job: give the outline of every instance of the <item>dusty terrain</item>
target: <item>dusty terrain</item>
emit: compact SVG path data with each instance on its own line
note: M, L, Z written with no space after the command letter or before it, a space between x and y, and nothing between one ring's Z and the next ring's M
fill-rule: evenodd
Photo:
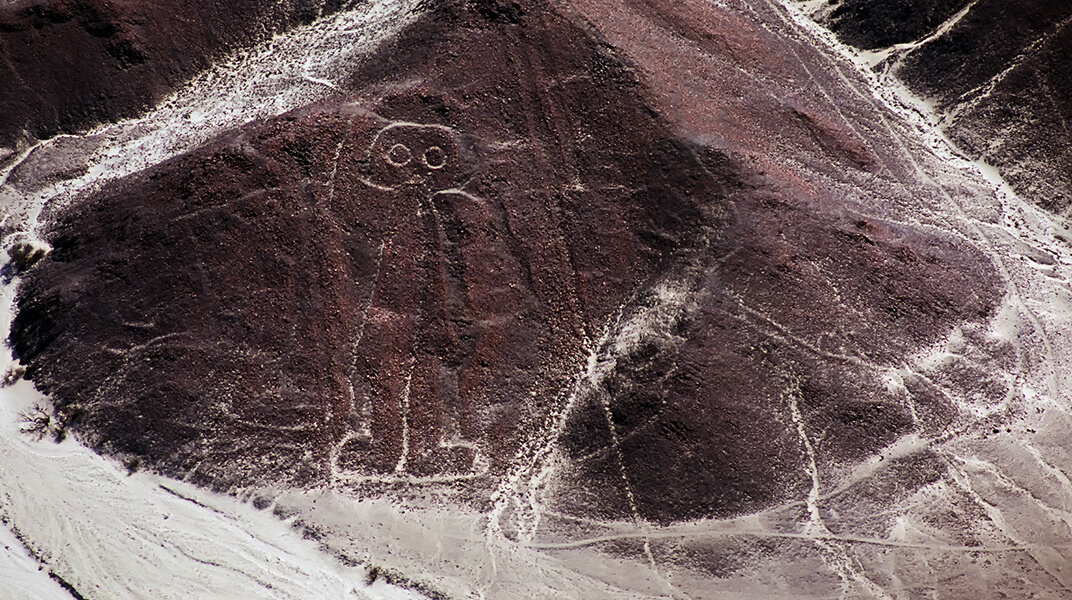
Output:
M437 598L759 598L1070 597L1066 421L1069 235L1060 217L1036 209L1006 161L999 164L1015 191L943 136L984 129L940 127L954 104L938 104L934 114L909 93L933 85L953 99L963 91L933 72L911 77L911 59L892 69L910 90L832 37L875 51L920 39L965 11L955 3L903 18L848 1L833 11L772 2L487 1L371 4L316 12L290 6L259 29L234 19L232 36L179 55L196 66L268 32L297 27L186 82L197 66L159 83L168 61L119 66L139 100L104 106L75 98L71 120L32 109L10 131L73 132L41 143L14 133L0 188L6 245L16 250L4 278L17 289L10 340L27 378L51 399L55 426L107 457L269 507L346 564ZM60 561L53 568L80 591L107 574ZM0 7L9 21L52 10L45 5ZM89 125L134 114L158 99L161 105L136 119L79 133ZM1030 180L1061 187L1045 162ZM26 29L0 28L0 41L12 45Z

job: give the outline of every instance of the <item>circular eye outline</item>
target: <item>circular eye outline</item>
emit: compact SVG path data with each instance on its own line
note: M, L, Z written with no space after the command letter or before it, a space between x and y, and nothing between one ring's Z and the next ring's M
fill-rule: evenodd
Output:
M396 167L403 167L410 163L412 159L412 154L409 147L401 143L396 143L384 153L384 160L388 163Z
M440 146L433 145L427 148L423 154L422 159L426 167L430 169L436 170L444 168L447 163L447 152Z

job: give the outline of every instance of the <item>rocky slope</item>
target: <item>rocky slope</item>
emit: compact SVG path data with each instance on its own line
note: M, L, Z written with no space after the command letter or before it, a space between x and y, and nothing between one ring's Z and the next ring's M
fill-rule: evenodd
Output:
M103 453L208 487L263 499L348 563L366 563L441 597L786 597L972 596L979 584L1011 595L1067 596L1061 428L1070 350L1061 343L1068 319L1064 225L1020 202L963 157L793 9L771 2L487 1L367 5L321 19L225 65L228 73L196 79L140 120L47 141L11 157L0 191L18 295L10 341L29 379L53 399L56 426ZM860 25L879 45L917 35L959 8L950 4L896 30ZM850 3L831 22L856 23ZM52 250L36 259L37 236Z
M765 148L701 146L682 142L644 100L641 84L593 33L550 8L532 4L512 19L457 7L435 10L351 82L356 98L322 103L231 133L190 153L111 184L50 219L50 256L25 277L12 336L30 378L56 399L59 413L96 445L214 485L471 479L491 485L509 470L522 442L539 436L541 423L569 409L560 442L570 459L566 511L668 522L758 508L805 493L805 452L793 418L830 436L829 461L860 458L920 427L903 401L888 393L876 374L963 323L983 324L999 300L997 276L980 252L956 238L885 220L819 180L813 196L832 195L829 207L788 187L803 170L763 175L743 161L778 157ZM789 107L776 101L755 111L786 123L773 129L820 167L880 173L883 159L849 133L823 121L812 97ZM563 407L561 395L589 351L600 355L600 385ZM774 338L760 326L774 314L787 339ZM919 409L944 419L948 407L928 403Z

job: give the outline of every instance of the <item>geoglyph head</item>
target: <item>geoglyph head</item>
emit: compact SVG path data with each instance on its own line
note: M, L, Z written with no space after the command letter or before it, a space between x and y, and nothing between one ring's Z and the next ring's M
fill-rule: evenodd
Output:
M443 126L400 123L390 125L377 133L369 149L369 181L374 185L390 189L403 185L422 185L430 191L442 190L455 186L464 176L467 171L463 151L453 130Z

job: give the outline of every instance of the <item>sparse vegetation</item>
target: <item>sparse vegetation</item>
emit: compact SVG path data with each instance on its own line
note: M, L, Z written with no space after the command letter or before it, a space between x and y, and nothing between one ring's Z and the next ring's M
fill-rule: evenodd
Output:
M82 414L83 410L72 407L53 407L39 401L33 406L20 414L20 431L24 434L38 440L50 437L58 443L66 439L70 425Z

